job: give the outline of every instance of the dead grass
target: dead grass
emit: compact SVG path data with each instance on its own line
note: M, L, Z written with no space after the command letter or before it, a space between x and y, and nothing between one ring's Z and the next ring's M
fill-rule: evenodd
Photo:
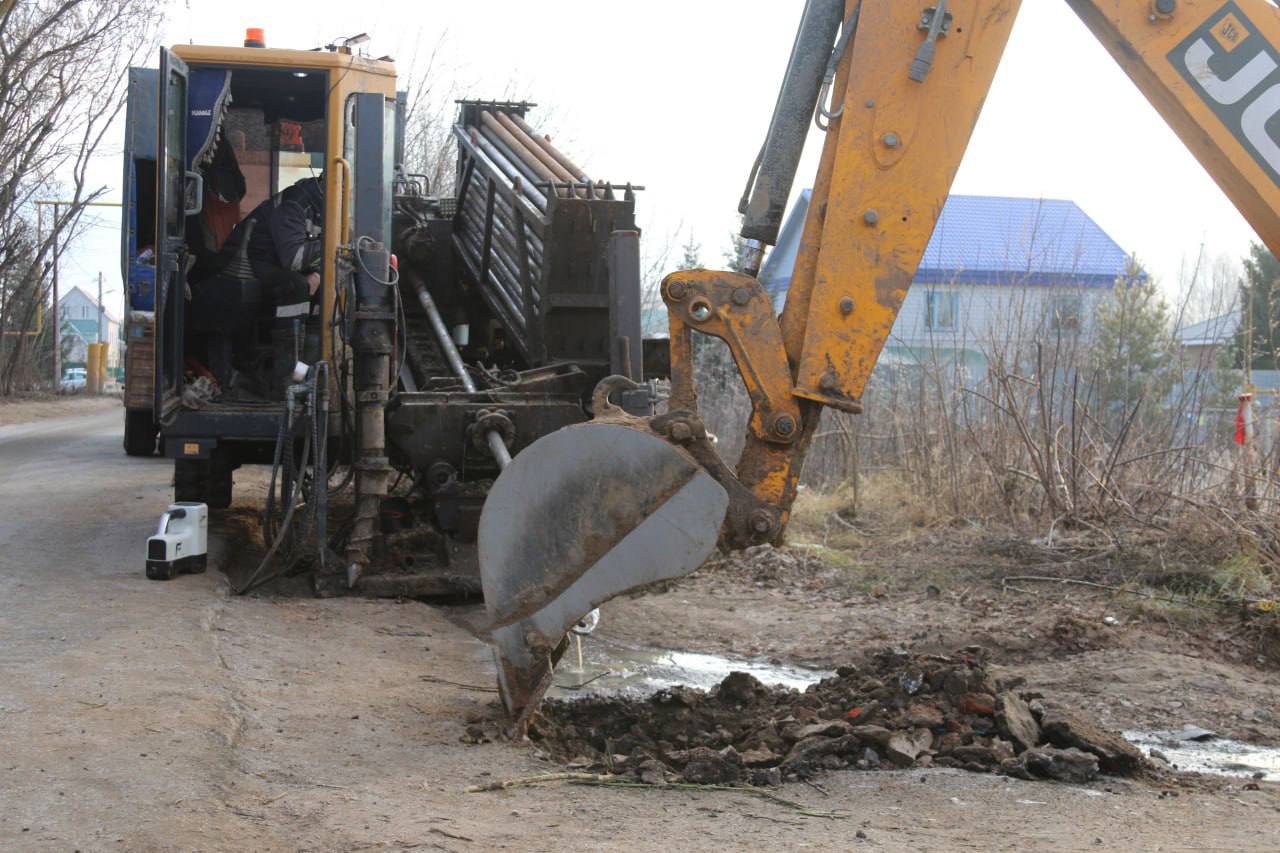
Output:
M829 548L857 549L867 544L868 537L884 540L905 541L924 531L952 524L954 520L924 494L896 474L883 474L866 480L857 493L847 484L830 491L802 489L793 508L788 537L790 541L822 545Z
M1183 513L1160 527L1117 519L1108 524L1059 523L1043 534L1034 521L957 519L892 473L865 478L859 494L847 485L828 492L803 489L794 508L788 539L792 547L818 559L831 571L827 589L838 596L881 596L973 588L1012 594L1031 591L1079 598L1105 596L1123 618L1161 623L1201 634L1228 627L1244 636L1257 636L1257 645L1268 660L1280 659L1280 614L1265 612L1278 589L1267 555L1259 550L1252 534L1224 535L1222 525L1196 512ZM1036 580L1006 585L1006 578L1032 577Z

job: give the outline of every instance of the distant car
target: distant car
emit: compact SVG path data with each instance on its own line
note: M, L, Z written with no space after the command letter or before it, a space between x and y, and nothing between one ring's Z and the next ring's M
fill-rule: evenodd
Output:
M65 391L75 391L82 390L86 387L87 377L85 368L68 368L64 373L60 383L60 390Z

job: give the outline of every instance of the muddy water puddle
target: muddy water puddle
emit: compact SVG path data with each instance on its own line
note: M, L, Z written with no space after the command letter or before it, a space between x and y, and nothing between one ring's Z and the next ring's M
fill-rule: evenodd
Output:
M594 635L581 638L581 664L578 644L573 641L557 668L553 685L547 694L549 698L570 699L588 696L619 695L642 698L664 689L680 686L708 689L715 686L733 671L747 672L766 685L791 687L800 690L831 674L830 672L775 664L764 660L747 660L707 654L653 649L634 649Z
M1280 781L1280 748L1258 746L1221 737L1205 732L1199 737L1189 737L1187 731L1155 732L1141 732L1129 731L1123 733L1125 738L1148 754L1154 751L1162 755L1179 770L1244 778L1259 778L1269 781Z

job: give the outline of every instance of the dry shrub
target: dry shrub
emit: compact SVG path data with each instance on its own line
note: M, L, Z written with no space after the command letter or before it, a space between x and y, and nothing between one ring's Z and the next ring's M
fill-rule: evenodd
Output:
M1162 565L1209 575L1244 554L1271 577L1280 563L1280 532L1271 519L1280 504L1280 481L1264 473L1280 468L1280 447L1257 447L1258 463L1245 470L1233 438L1234 410L1215 403L1214 376L1208 371L1183 370L1183 379L1170 394L1123 403L1101 399L1096 389L1105 383L1072 345L1037 339L1021 349L989 347L983 372L934 354L913 367L879 368L863 397L865 414L857 417L826 410L808 457L792 531L800 540L848 548L878 530L903 531L956 523L1006 530L1045 549L1070 551L1069 539L1084 539L1090 549L1109 548L1112 564ZM709 424L717 425L725 458L735 460L748 413L745 397L721 363L717 381L704 384L701 405Z
M1280 481L1266 473L1280 468L1280 448L1256 447L1257 463L1246 468L1233 439L1234 409L1211 405L1221 397L1210 371L1181 370L1182 381L1168 394L1125 403L1101 398L1097 390L1107 383L1076 351L1059 340L1034 339L1023 349L987 347L984 371L927 352L917 366L878 369L863 398L865 414L857 417L826 411L807 463L804 480L812 489L849 495L854 515L888 514L900 525L929 526L954 521L1009 528L1052 549L1066 536L1080 536L1118 551L1152 540L1160 543L1166 561L1177 551L1178 563L1212 567L1243 553L1272 573L1280 562L1280 539L1271 518L1280 504Z

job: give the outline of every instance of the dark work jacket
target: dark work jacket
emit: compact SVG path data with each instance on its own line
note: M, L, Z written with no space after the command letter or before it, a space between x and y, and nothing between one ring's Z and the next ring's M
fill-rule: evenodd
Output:
M322 226L324 211L323 186L319 178L308 178L298 182L257 206L234 230L224 245L224 257L234 257L248 231L250 235L246 255L255 276L263 285L269 302L277 305L307 302L306 274L321 271L323 256ZM251 230L247 225L251 222L255 223Z
M248 247L247 258L254 267L271 267L305 275L320 270L323 256L322 228L324 209L322 186L318 178L307 178L287 188L276 196L261 203L237 226L226 242L233 252L240 244L248 221L255 221Z

